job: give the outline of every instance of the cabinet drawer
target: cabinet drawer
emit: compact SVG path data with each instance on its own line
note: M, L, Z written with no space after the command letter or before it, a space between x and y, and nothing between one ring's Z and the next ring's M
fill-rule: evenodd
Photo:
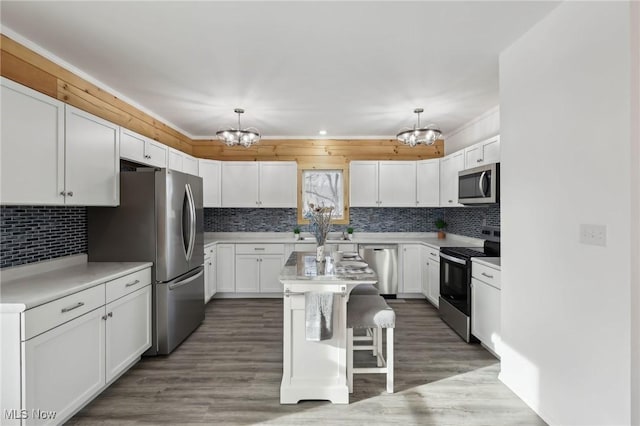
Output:
M151 283L151 268L147 268L124 276L106 283L106 303L109 303L134 291L138 290Z
M70 295L25 311L23 315L24 321L24 341L33 337L82 315L104 305L105 303L105 285L102 284Z
M425 249L428 259L435 262L440 262L439 251L440 250L436 249L427 246Z
M236 254L284 254L284 244L236 244Z
M492 268L473 262L472 265L472 277L484 282L498 289L502 288L501 287L501 271L496 269Z

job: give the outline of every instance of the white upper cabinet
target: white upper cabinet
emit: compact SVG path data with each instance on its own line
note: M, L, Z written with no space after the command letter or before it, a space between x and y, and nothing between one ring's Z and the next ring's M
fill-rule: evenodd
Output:
M203 180L203 201L204 207L221 207L221 161L198 159L198 171L199 175Z
M191 175L198 176L199 174L199 170L198 159L187 154L183 153L183 172Z
M185 153L173 148L168 148L168 168L178 171L193 175L198 176L198 160L195 158Z
M156 167L165 168L168 164L168 147L161 143L127 129L121 127L120 146L120 157L126 159L139 163Z
M65 188L67 205L97 206L104 205L115 206L119 204L119 126L73 107L67 105L65 123L66 144L65 155Z
M440 162L440 205L444 207L463 206L458 203L458 172L464 169L464 150L461 150L442 158Z
M288 161L279 161L275 162L259 162L259 206L273 208L293 208L297 207L297 163Z
M350 166L350 206L355 207L416 207L416 163L412 161L351 161Z
M6 79L1 78L1 142L0 147L1 169L1 203L8 204L63 205L65 201L64 190L64 103Z
M376 207L379 205L378 200L378 161L351 161L349 170L350 182L350 207Z
M379 161L379 167L378 182L380 207L416 207L416 163L413 161Z
M416 162L417 199L415 204L419 207L438 207L440 204L440 159L432 159L430 160L424 160Z
M249 162L240 161L236 162L222 162L222 207L259 207L258 179L259 173L257 162Z
M183 157L181 152L177 150L170 148L168 152L168 168L174 170L182 172L183 168Z
M294 208L297 204L297 164L293 162L222 162L222 207L281 207Z
M495 163L500 161L500 135L496 136L479 143L475 144L464 149L465 164L464 167L466 169L476 167L485 164Z
M1 146L2 168L2 204L112 206L119 205L119 126L3 78L1 82L2 113L2 142Z

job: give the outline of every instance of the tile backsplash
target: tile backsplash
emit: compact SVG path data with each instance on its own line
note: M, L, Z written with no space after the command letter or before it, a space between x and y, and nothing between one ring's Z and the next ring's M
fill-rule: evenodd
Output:
M0 268L36 262L49 259L83 253L87 253L87 216L85 207L41 206L0 206Z
M40 206L0 206L0 268L20 265L65 256L87 252L87 215L85 207ZM340 232L351 226L358 232L435 232L434 220L443 217L448 224L447 232L472 237L481 238L479 230L482 225L500 226L500 209L499 204L487 207L445 208L350 208L350 225L334 225L331 230ZM230 208L205 208L204 212L205 232L291 232L297 225L297 209L252 209ZM301 226L302 231L307 231L307 226Z
M331 230L339 232L345 230L347 226L353 227L357 232L432 232L436 231L434 223L437 218L444 218L448 224L447 232L473 237L481 238L480 227L484 225L500 226L500 208L498 204L487 207L434 208L350 208L350 225L334 225ZM234 208L206 208L204 216L206 232L291 232L297 225L297 209L256 209ZM307 226L300 226L303 231L307 230Z

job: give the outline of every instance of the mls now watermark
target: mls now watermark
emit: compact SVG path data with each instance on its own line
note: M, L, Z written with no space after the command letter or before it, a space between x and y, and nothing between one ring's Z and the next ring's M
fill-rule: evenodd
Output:
M54 420L58 412L54 411L48 411L37 409L28 410L26 409L18 410L20 409L5 409L3 415L6 420L25 420L29 419L38 420Z

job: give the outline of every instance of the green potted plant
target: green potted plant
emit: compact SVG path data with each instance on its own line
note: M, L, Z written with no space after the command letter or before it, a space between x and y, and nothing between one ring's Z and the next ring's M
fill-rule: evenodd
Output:
M447 226L447 223L441 218L440 218L435 221L435 225L438 230L438 239L444 239L446 236L444 230Z
M300 238L300 233L301 231L299 227L295 227L293 231L295 240L299 240Z
M348 227L347 229L348 239L351 240L353 239L354 228L352 227Z

